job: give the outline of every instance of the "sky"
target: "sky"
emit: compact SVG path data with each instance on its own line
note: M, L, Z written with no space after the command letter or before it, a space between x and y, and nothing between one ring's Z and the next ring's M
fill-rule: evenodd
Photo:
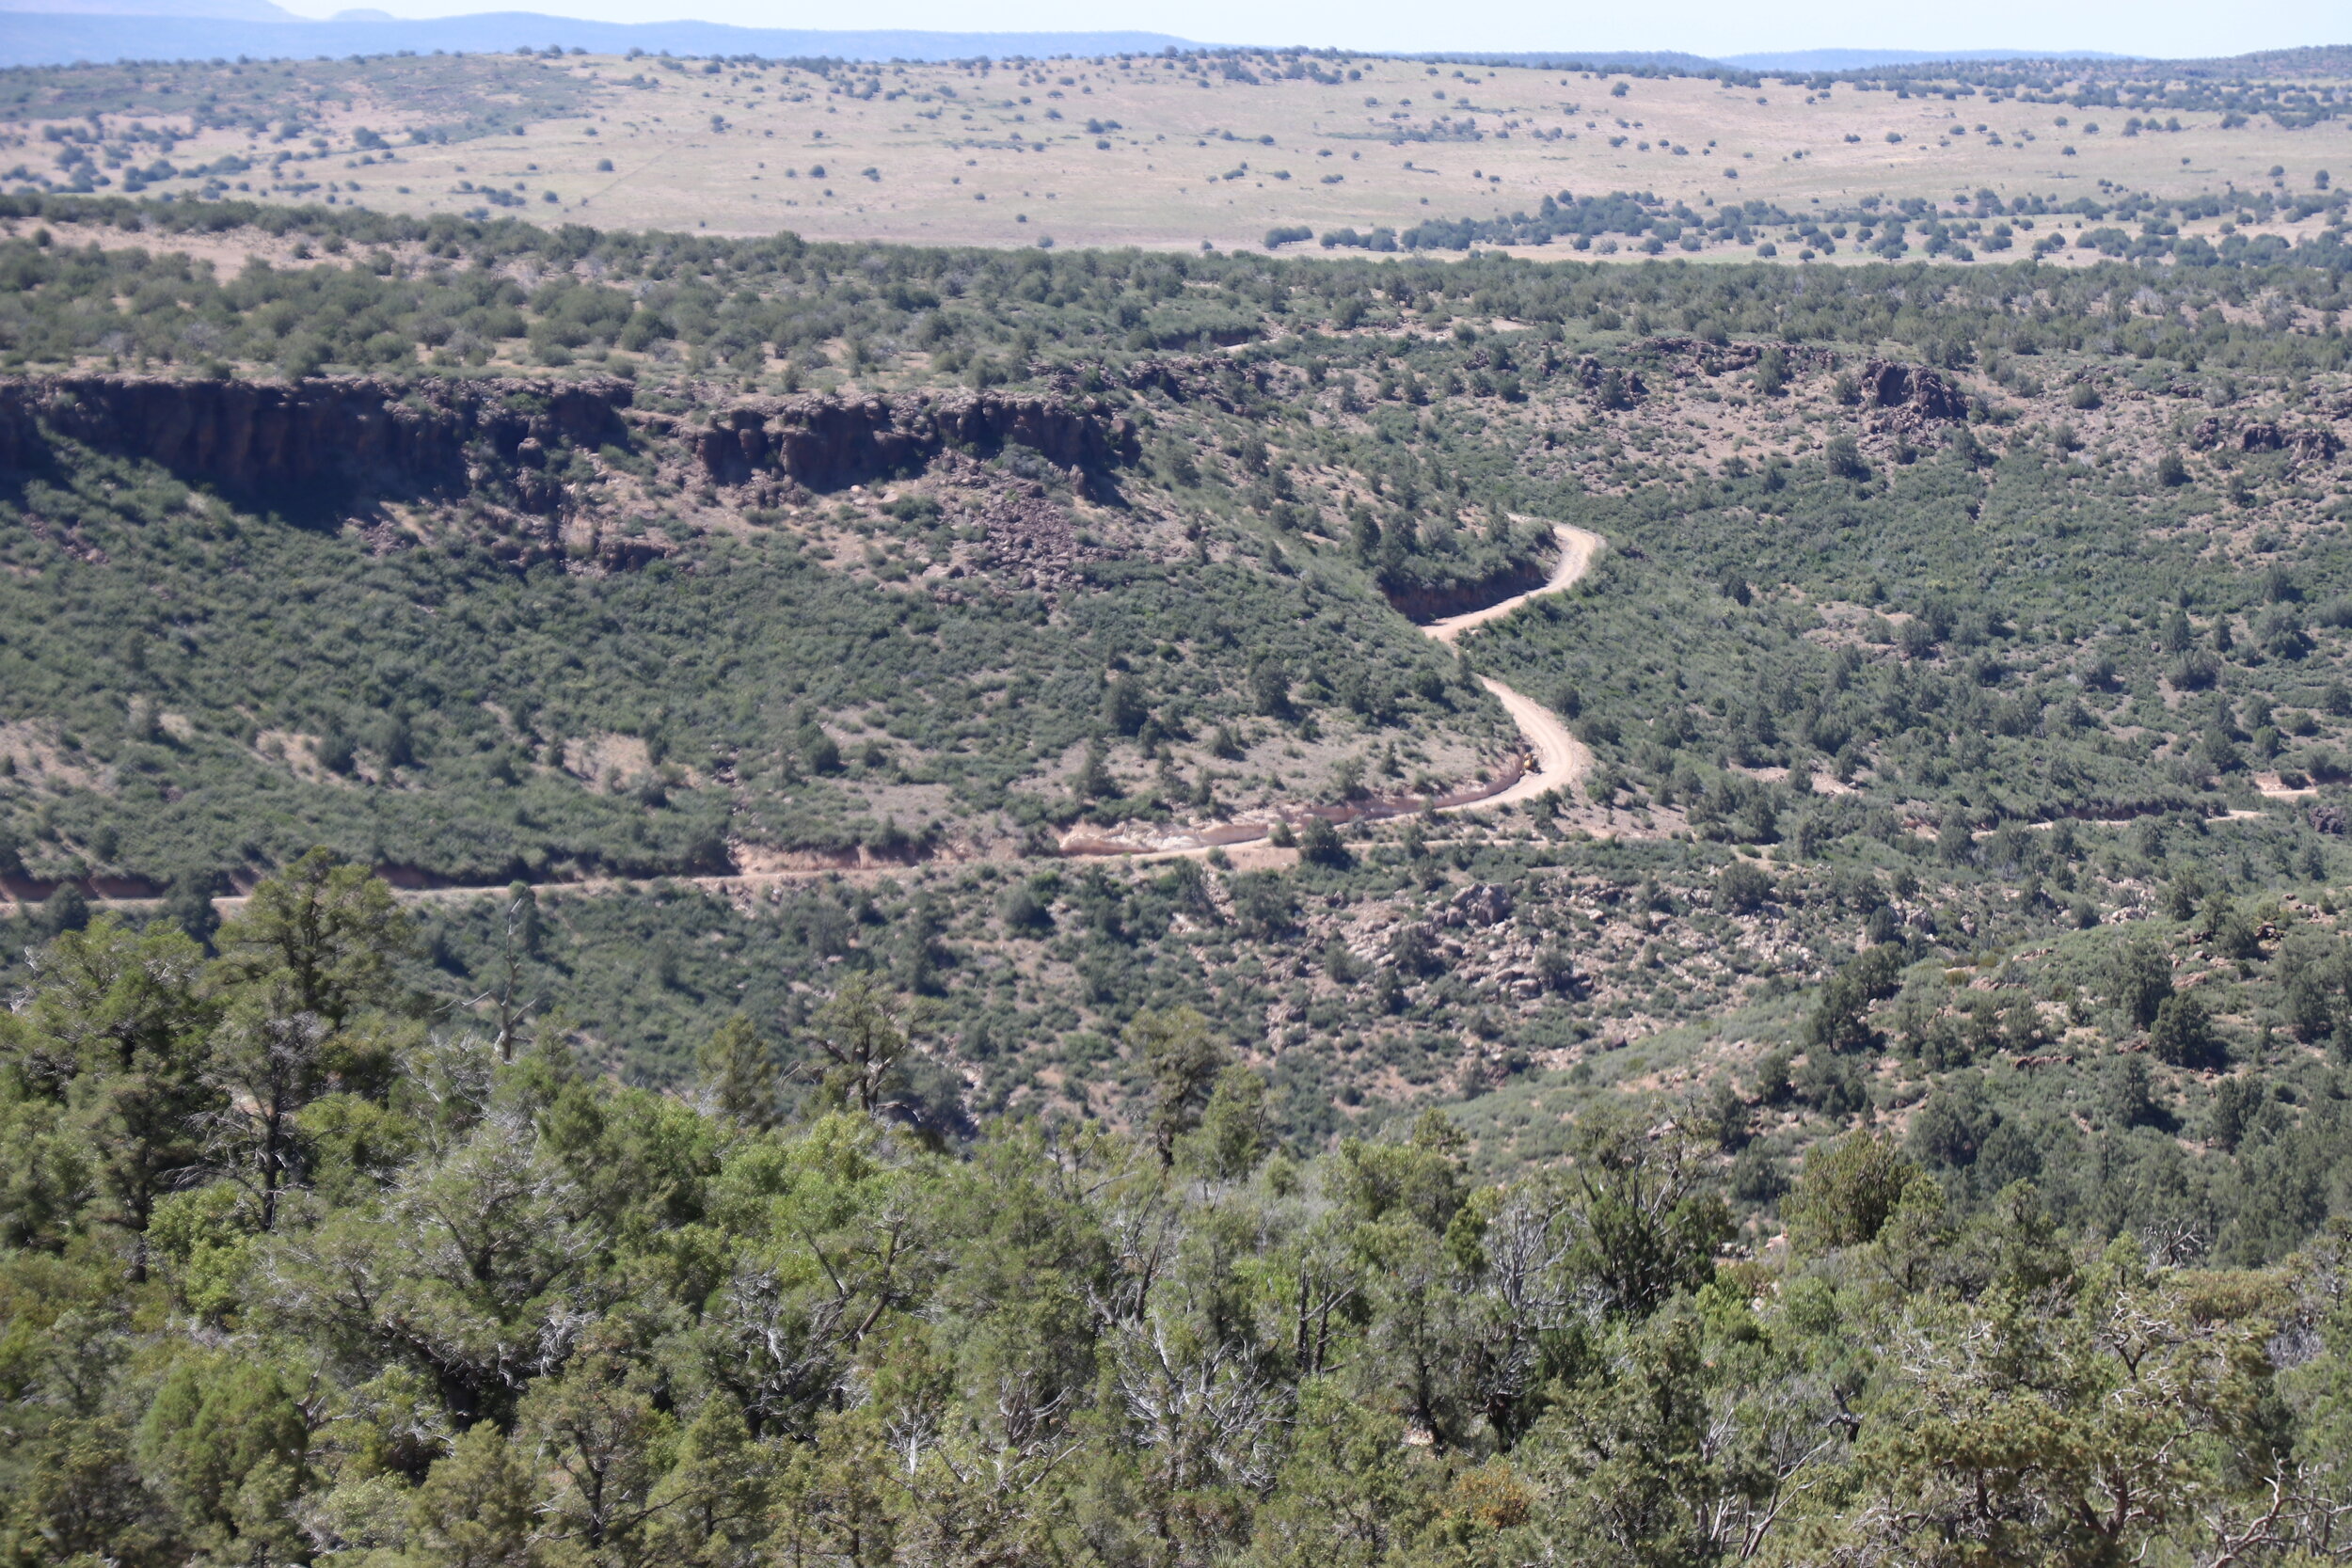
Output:
M1881 0L1679 0L1670 5L1563 5L1544 0L1475 0L1470 4L1430 4L1428 0L869 0L852 8L771 0L279 0L291 10L320 17L349 5L366 5L407 18L494 10L531 10L615 22L692 20L781 28L905 28L963 32L1130 29L1158 31L1203 41L1265 45L1301 44L1382 51L1477 50L1677 50L1708 55L1830 47L1872 49L2089 51L2175 57L2221 55L2294 45L2352 42L2352 6L2338 0L1970 0L1965 4L1891 6Z

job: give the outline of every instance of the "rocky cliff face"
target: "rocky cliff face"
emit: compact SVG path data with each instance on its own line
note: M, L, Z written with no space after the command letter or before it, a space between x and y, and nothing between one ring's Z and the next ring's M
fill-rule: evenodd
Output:
M291 384L77 376L0 381L0 470L40 467L57 438L159 463L183 478L256 496L336 486L365 492L455 497L486 492L523 512L551 515L564 507L565 490L544 472L556 450L644 449L722 485L777 479L819 491L920 467L952 450L984 454L1019 445L1066 471L1097 472L1137 457L1136 429L1096 397L987 393L848 400L821 395L743 402L707 417L631 413L635 388L617 377L560 384L507 379L390 383L365 378L319 379Z
M1064 399L984 392L942 398L921 393L905 398L848 401L818 395L742 404L720 415L692 436L703 470L716 483L742 483L762 473L777 475L814 490L832 489L868 477L916 469L951 449L987 453L1009 445L1025 446L1062 469L1098 470L1134 460L1139 452L1136 430L1124 417L1110 413L1096 397Z
M54 437L156 462L189 479L253 494L332 484L406 492L460 493L475 486L485 458L528 467L531 454L560 442L588 447L628 439L621 413L632 400L629 383L612 378L557 386L512 380L395 384L361 378L307 381L293 384L87 377L0 381L0 467L22 469L40 465Z

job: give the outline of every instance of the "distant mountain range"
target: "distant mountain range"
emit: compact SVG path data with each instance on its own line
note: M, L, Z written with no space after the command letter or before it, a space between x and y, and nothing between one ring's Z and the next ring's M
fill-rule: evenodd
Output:
M510 10L428 20L402 20L375 8L348 9L322 22L302 17L266 0L0 0L0 66L51 65L85 61L335 56L410 52L490 52L554 45L616 53L633 48L683 55L750 55L770 57L936 60L977 57L1085 55L1205 47L1176 36L1142 31L1009 33L755 28L690 21L627 24ZM1944 61L1988 61L2054 57L2051 53L2015 50L1934 51L1820 49L1711 56L1675 51L1416 52L1415 57L1538 66L1661 70L1701 72L1725 64L1752 71L1836 71ZM2132 56L2075 51L2064 58L2120 60Z
M306 20L263 0L0 0L0 66L51 65L87 61L338 56L411 52L479 53L556 45L613 54L635 48L681 55L751 55L773 58L818 57L920 60L1147 53L1200 46L1181 38L1152 32L951 33L905 30L845 31L751 28L690 21L623 24L510 10L430 20L398 20L380 11L346 10L326 21Z
M1724 60L1679 51L1547 50L1543 51L1448 51L1371 52L1445 63L1518 66L1548 70L1579 69L1651 70L1699 74L1722 68Z
M1922 51L1838 49L1819 49L1797 51L1745 54L1720 56L1721 62L1752 70L1841 71L1948 61L1994 61L2055 58L2098 60L2130 59L2131 55L2090 51L1969 50Z
M0 4L0 14L54 16L125 18L193 18L300 24L309 20L266 0L7 0ZM13 20L7 24L12 30L18 24Z

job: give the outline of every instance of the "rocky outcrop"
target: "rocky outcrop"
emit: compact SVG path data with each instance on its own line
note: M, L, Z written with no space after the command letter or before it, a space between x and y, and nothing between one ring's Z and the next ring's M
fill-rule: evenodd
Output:
M1836 351L1824 347L1789 342L1772 343L1715 340L1676 335L1663 335L1644 339L1632 346L1634 355L1671 365L1679 360L1679 370L1712 376L1754 368L1767 352L1778 351L1788 372L1799 374L1825 372L1836 368L1840 361Z
M632 399L629 384L617 378L559 385L501 380L428 381L404 385L357 377L286 383L61 376L0 382L0 468L23 470L43 465L59 439L160 464L184 479L250 495L294 491L314 495L322 486L420 494L456 494L481 485L484 463L494 459L504 471L499 477L527 511L552 513L562 490L539 474L549 447L628 441L621 412Z
M2341 453L2344 444L2332 431L2309 427L2290 430L2266 425L2258 427L2249 426L2244 436L2253 438L2258 429L2264 444L2260 450L2287 451L2297 466L2327 463Z
M1050 593L1077 587L1086 562L1105 558L1106 551L1083 544L1071 515L1040 482L1008 479L963 454L951 454L934 468L947 522L983 532L973 561L976 568L1008 585Z
M1026 447L1060 469L1100 470L1136 460L1140 451L1134 425L1092 396L1070 400L983 391L943 398L930 395L848 400L818 395L739 404L691 436L703 470L715 483L743 483L769 473L820 492L868 478L917 469L947 451L992 453L1009 446Z
M1514 900L1508 889L1499 884L1473 884L1462 888L1440 912L1434 917L1436 924L1449 927L1493 927L1510 919L1514 907Z
M1175 403L1206 402L1231 412L1242 409L1271 385L1271 372L1264 363L1246 362L1220 354L1204 356L1146 356L1122 366L1083 365L1032 361L1027 368L1029 377L1069 399L1113 388L1163 396Z
M1968 415L1966 398L1955 385L1934 369L1873 359L1863 366L1857 381L1861 399L1866 405L1884 412L1873 427L1889 430L1916 429L1930 422L1964 420Z
M1599 394L1605 407L1629 407L1647 395L1649 388L1638 371L1610 365L1591 356L1584 356L1564 366L1562 373L1565 379L1588 392Z
M2247 453L2287 452L2297 466L2329 462L2343 451L2343 442L2331 430L2315 426L2287 427L2269 420L2257 420L2236 424L2210 416L2199 421L2189 434L2190 444L2199 451L2229 447Z

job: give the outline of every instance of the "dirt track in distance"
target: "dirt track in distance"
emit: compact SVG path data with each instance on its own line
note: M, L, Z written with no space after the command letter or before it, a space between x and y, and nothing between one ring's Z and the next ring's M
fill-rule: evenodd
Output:
M1485 800L1444 809L1455 812L1492 809L1518 804L1582 780L1594 764L1593 754L1549 708L1495 679L1482 676L1481 685L1499 700L1521 732L1532 766L1508 788ZM1542 587L1486 608L1431 624L1422 629L1435 640L1454 646L1465 632L1508 616L1532 598L1566 590L1588 572L1606 544L1601 535L1565 525L1553 525L1562 552L1551 577Z
M1497 787L1468 799L1447 800L1429 808L1446 814L1490 811L1520 804L1581 781L1593 766L1593 753L1544 705L1494 678L1482 676L1479 683L1500 703L1520 732L1523 746L1520 769ZM1279 810L1265 821L1230 823L1216 829L1162 831L1142 839L1126 839L1077 830L1063 838L1064 851L1071 854L1163 856L1260 844L1271 836L1278 823L1298 824L1316 815L1331 817L1331 808L1314 812L1303 806ZM1566 590L1586 574L1606 545L1600 534L1554 523L1561 552L1550 576L1543 585L1472 611L1422 626L1422 630L1435 641L1454 647L1466 633L1508 616L1530 600ZM1399 808L1360 811L1361 818L1405 815Z

